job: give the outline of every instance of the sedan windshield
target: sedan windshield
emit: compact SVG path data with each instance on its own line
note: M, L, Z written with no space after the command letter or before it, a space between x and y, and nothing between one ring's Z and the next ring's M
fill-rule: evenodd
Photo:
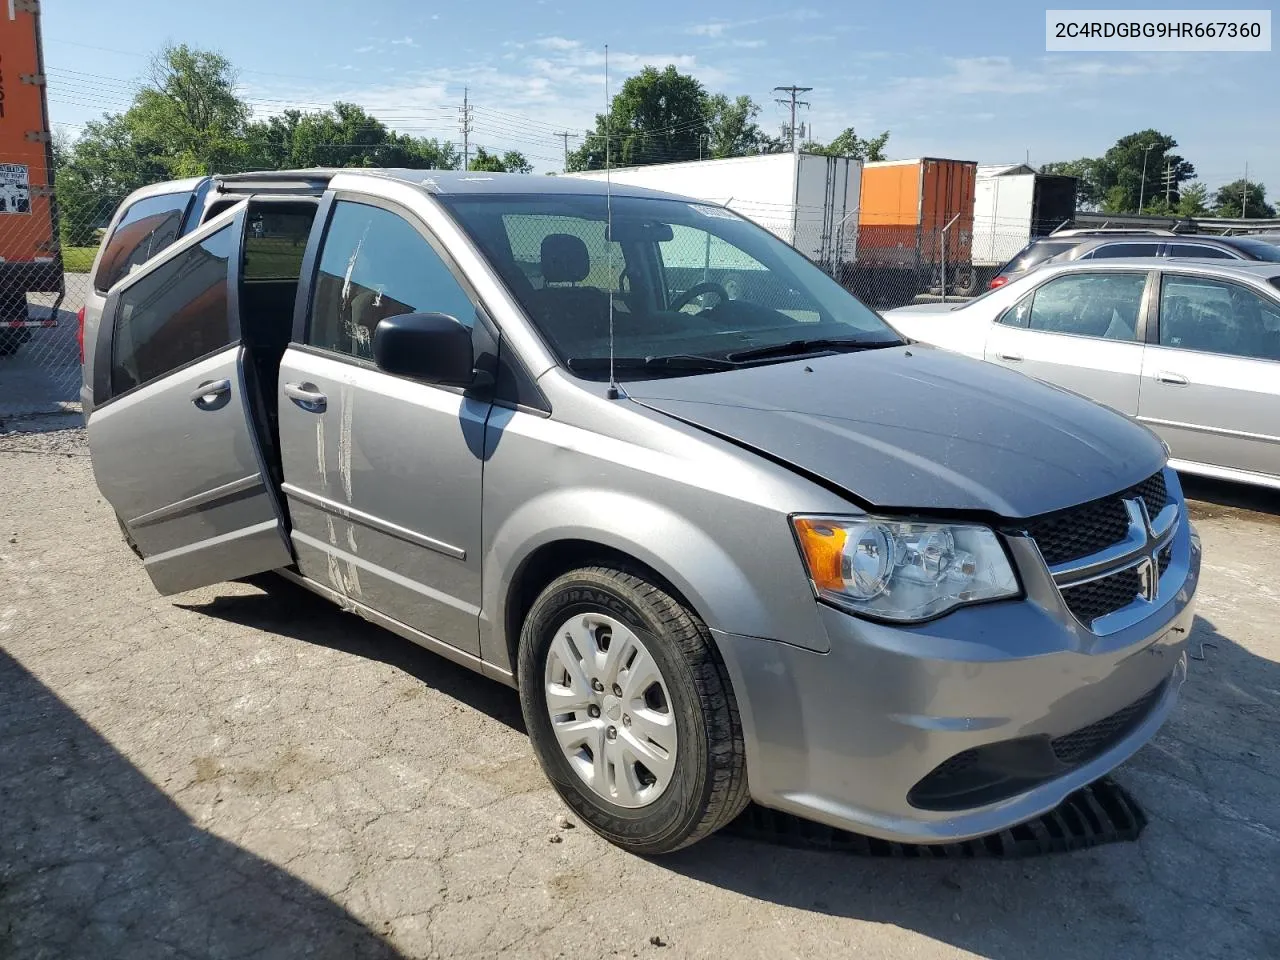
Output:
M440 198L485 254L563 362L578 376L602 380L608 373L611 301L613 349L619 380L684 375L808 355L899 344L897 333L814 264L772 234L724 208L694 202L614 196L611 205L604 195L441 196Z

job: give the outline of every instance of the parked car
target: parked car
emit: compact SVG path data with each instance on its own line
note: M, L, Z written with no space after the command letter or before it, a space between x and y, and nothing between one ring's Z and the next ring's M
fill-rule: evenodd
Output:
M885 317L907 336L1021 371L1101 401L1151 427L1170 446L1173 467L1189 473L1280 488L1280 263L1184 259L1055 262L964 305L928 305L891 311Z
M988 289L999 288L1051 259L1067 253L1086 240L1140 236L1174 236L1173 231L1151 228L1070 228L1055 231L1048 235L1034 239L1005 263L988 283Z
M945 842L977 836L1036 816L1130 756L1164 723L1183 681L1201 556L1177 478L1153 433L1095 403L998 368L911 344L790 246L724 207L578 179L355 169L216 181L210 194L229 201L179 240L115 278L84 347L88 435L96 481L159 592L167 595L271 570L388 629L518 690L532 745L551 783L585 822L617 845L646 854L677 850L731 821L749 800L848 829L900 841ZM719 281L723 266L755 274L732 299Z
M1065 238L1058 234L1036 242L1006 266L991 284L992 288L998 287L1045 263L1141 257L1166 257L1280 262L1280 248L1250 237L1161 234L1152 231L1146 235L1134 233L1117 237L1113 231L1098 235L1079 234Z

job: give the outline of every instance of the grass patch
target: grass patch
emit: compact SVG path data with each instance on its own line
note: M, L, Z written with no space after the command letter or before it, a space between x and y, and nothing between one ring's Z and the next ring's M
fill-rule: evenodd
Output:
M97 252L97 247L91 247L63 246L62 251L64 271L71 273L85 273L89 272Z

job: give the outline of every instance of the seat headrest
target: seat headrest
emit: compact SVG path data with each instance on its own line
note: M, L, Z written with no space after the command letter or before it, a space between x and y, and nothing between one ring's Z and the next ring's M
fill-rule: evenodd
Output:
M580 282L588 276L590 269L590 261L587 246L581 238L568 234L549 234L542 240L540 253L542 274L545 282Z

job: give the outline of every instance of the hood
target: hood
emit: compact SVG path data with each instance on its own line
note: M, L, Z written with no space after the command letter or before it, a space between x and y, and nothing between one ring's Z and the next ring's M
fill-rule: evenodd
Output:
M918 344L760 366L714 374L628 383L624 391L635 402L755 449L833 484L874 507L916 511L959 510L990 512L1011 519L1037 515L1112 494L1149 477L1165 463L1165 449L1152 433L1121 415L1081 397L1002 368Z

